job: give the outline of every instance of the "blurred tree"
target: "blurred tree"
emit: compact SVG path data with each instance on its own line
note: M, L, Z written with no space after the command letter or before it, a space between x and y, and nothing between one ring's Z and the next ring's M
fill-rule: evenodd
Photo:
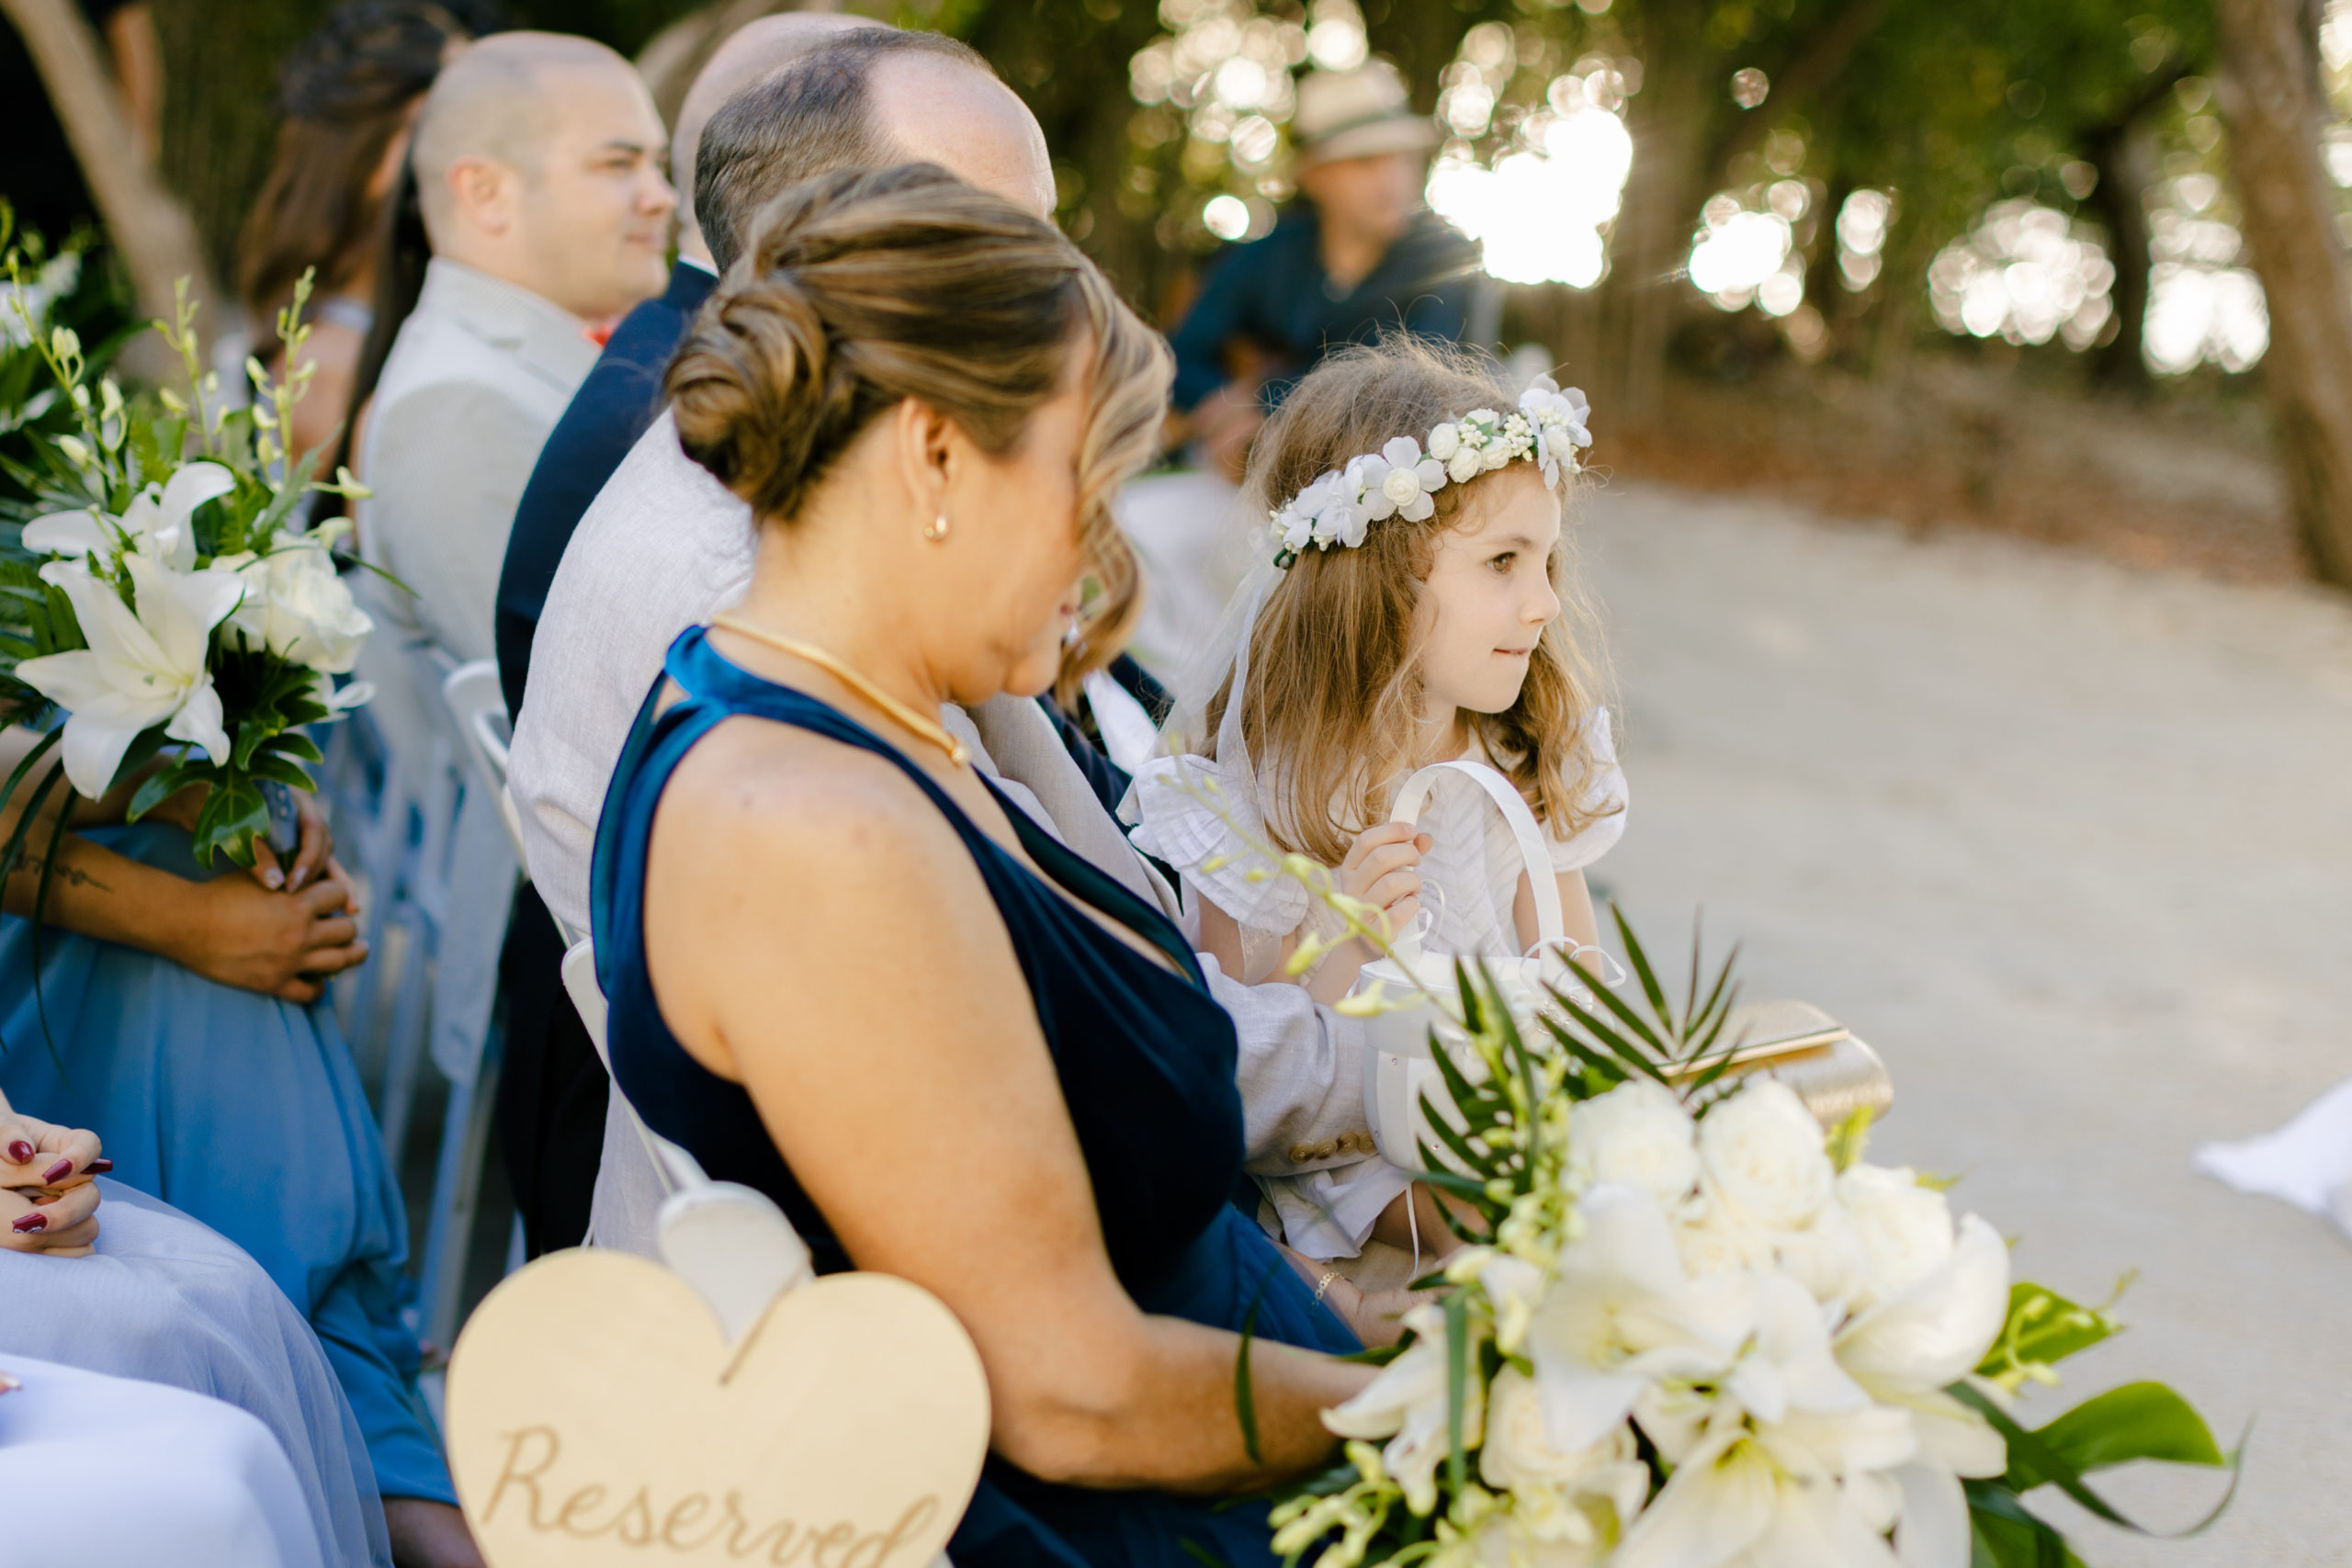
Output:
M108 68L99 37L78 6L66 0L0 0L0 9L23 38L119 254L130 276L139 310L154 316L172 316L175 281L187 277L199 300L220 298L190 213L157 179L145 148L145 137ZM158 378L169 368L169 359L142 333L126 351L125 365L143 377Z
M2246 233L2273 323L2262 377L2278 429L2289 486L2304 547L2321 577L2352 587L2352 285L2320 151L2326 105L2320 83L2316 8L2289 0L2219 0L2224 71L2220 84Z

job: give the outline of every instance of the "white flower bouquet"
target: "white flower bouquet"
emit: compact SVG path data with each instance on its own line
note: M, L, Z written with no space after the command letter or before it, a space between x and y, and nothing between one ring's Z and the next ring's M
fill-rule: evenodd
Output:
M2108 1392L2031 1430L2009 1413L2024 1382L2055 1382L2051 1365L2115 1332L2111 1317L2011 1278L2006 1244L1982 1217L1954 1217L1939 1182L1861 1161L1867 1112L1827 1134L1786 1085L1730 1074L1728 963L1702 1002L1695 951L1690 995L1676 1009L1621 915L1617 925L1649 1011L1600 988L1554 993L1555 1007L1516 1018L1485 974L1464 972L1455 1016L1470 1062L1434 1051L1462 1122L1432 1114L1431 1182L1453 1198L1464 1242L1404 1322L1408 1334L1374 1382L1324 1419L1347 1442L1345 1463L1283 1497L1271 1514L1274 1550L1292 1562L1473 1568L2020 1568L2079 1563L2057 1533L2019 1499L2053 1484L2104 1518L2128 1525L2083 1479L2094 1470L2143 1459L2230 1468L2201 1416L2168 1387L2143 1382ZM1245 1380L1237 1379L1245 1437L1253 1432Z
M346 469L329 484L311 479L314 455L289 463L280 436L312 368L300 361L307 276L278 323L290 375L275 380L248 360L255 398L247 408L227 408L215 374L202 370L184 287L175 321L153 323L184 361L191 395L128 399L111 376L96 378L75 332L36 316L39 294L14 251L6 261L14 333L39 352L72 415L72 431L35 438L35 461L10 473L34 501L0 531L0 721L43 731L30 756L0 786L0 805L26 787L30 796L0 855L0 879L26 863L28 829L60 776L36 765L55 748L73 792L94 799L138 777L126 816L133 821L185 788L206 786L194 830L196 856L209 865L216 850L250 867L255 840L272 830L267 790L312 788L306 767L322 760L305 728L337 718L368 697L365 686L337 687L331 677L349 671L372 625L337 574L330 547L340 524L306 532L300 506L309 493L361 494Z

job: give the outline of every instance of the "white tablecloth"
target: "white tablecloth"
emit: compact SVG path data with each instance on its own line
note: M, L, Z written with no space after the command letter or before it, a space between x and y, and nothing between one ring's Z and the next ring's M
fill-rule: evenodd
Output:
M0 1343L0 1364L22 1387L0 1396L0 1464L26 1488L0 1528L0 1568L323 1568L313 1523L291 1466L277 1441L257 1418L220 1401L166 1385L99 1374L10 1354Z

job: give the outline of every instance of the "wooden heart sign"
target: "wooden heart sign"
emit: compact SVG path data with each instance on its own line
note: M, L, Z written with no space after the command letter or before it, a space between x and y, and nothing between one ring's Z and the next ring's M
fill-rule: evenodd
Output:
M977 1351L960 1324L936 1298L903 1280L865 1272L833 1276L780 1295L738 1344L729 1347L710 1309L684 1280L647 1259L612 1251L574 1249L540 1258L498 1285L468 1322L447 1370L447 1436L457 1491L491 1568L597 1568L601 1564L791 1563L802 1568L926 1568L944 1546L976 1484L989 1437L989 1397Z

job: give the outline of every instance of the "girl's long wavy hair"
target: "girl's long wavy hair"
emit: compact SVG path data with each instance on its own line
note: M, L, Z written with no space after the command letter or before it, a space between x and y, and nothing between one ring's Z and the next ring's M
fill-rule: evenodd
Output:
M771 202L671 363L665 380L684 450L752 506L758 518L787 523L854 439L877 414L910 397L948 416L984 450L1000 455L1017 443L1033 412L1057 392L1072 353L1089 352L1088 410L1079 458L1080 541L1094 588L1064 657L1057 694L1069 697L1083 675L1115 658L1141 605L1137 562L1111 510L1114 492L1154 455L1172 371L1166 345L1123 303L1101 272L1048 222L932 165L835 171L794 186Z
M1278 846L1337 866L1358 832L1385 817L1390 798L1414 764L1423 692L1416 616L1440 540L1487 488L1483 477L1438 491L1431 517L1417 523L1396 516L1373 523L1358 547L1306 548L1273 589L1251 632L1241 730L1256 767L1268 833ZM1480 407L1508 412L1514 402L1492 359L1402 334L1334 352L1301 380L1253 444L1244 486L1262 513L1330 471L1402 434L1424 442L1432 428ZM1496 766L1514 780L1536 816L1566 838L1592 818L1584 805L1596 767L1584 740L1587 718L1603 699L1597 617L1572 572L1570 533L1565 530L1548 567L1564 610L1541 634L1517 702L1500 715L1464 714ZM1210 751L1231 694L1229 674L1204 716Z

